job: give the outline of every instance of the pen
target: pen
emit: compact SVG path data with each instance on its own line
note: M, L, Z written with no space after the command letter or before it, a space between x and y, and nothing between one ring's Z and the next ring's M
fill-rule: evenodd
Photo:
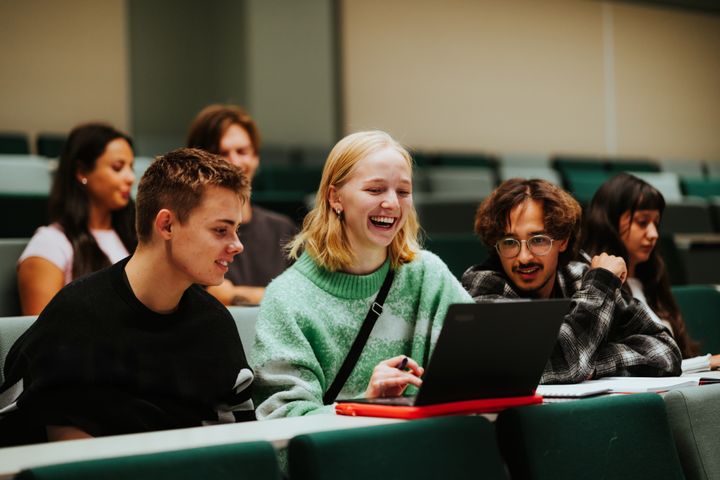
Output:
M407 366L408 361L408 357L403 357L403 358L400 363L395 367L399 370L404 371Z

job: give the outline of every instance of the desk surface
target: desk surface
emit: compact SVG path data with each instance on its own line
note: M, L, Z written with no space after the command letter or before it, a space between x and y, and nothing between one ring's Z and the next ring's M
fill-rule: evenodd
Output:
M283 448L292 437L306 433L393 423L400 421L396 419L326 415L311 415L309 416L191 428L156 432L125 435L14 447L0 449L0 479L9 478L24 469L38 466L104 458L127 456L223 444L263 440L271 442L276 448Z

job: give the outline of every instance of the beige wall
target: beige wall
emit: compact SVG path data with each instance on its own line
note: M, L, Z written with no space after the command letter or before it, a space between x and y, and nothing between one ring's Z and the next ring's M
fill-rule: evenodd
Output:
M651 9L619 4L614 9L618 140L619 150L629 153L684 158L720 158L720 16L705 16L674 10Z
M107 121L122 129L128 129L128 91L126 14L124 0L9 0L0 2L0 96L2 103L0 110L0 130L18 130L33 133L40 131L66 132L80 121L95 120Z
M665 9L575 0L454 0L440 3L429 0L345 0L342 5L345 132L368 128L384 128L412 146L422 149L597 153L701 157L720 156L720 18Z

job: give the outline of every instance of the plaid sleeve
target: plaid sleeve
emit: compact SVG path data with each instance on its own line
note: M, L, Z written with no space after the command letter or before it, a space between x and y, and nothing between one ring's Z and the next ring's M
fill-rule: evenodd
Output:
M620 280L606 269L590 269L582 276L579 287L572 296L571 309L562 325L556 346L546 367L540 383L577 383L593 377L620 375L658 376L679 374L681 357L675 342L663 327L655 323L636 301L623 299Z
M476 302L492 301L510 298L519 298L518 294L510 285L506 278L498 272L491 270L481 269L481 267L475 266L468 269L462 276L462 285L466 289Z

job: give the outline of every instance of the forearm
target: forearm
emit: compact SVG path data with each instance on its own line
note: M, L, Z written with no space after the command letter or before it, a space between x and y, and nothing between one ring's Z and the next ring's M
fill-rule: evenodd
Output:
M76 427L70 426L48 425L46 428L48 441L60 441L93 438L90 434Z

